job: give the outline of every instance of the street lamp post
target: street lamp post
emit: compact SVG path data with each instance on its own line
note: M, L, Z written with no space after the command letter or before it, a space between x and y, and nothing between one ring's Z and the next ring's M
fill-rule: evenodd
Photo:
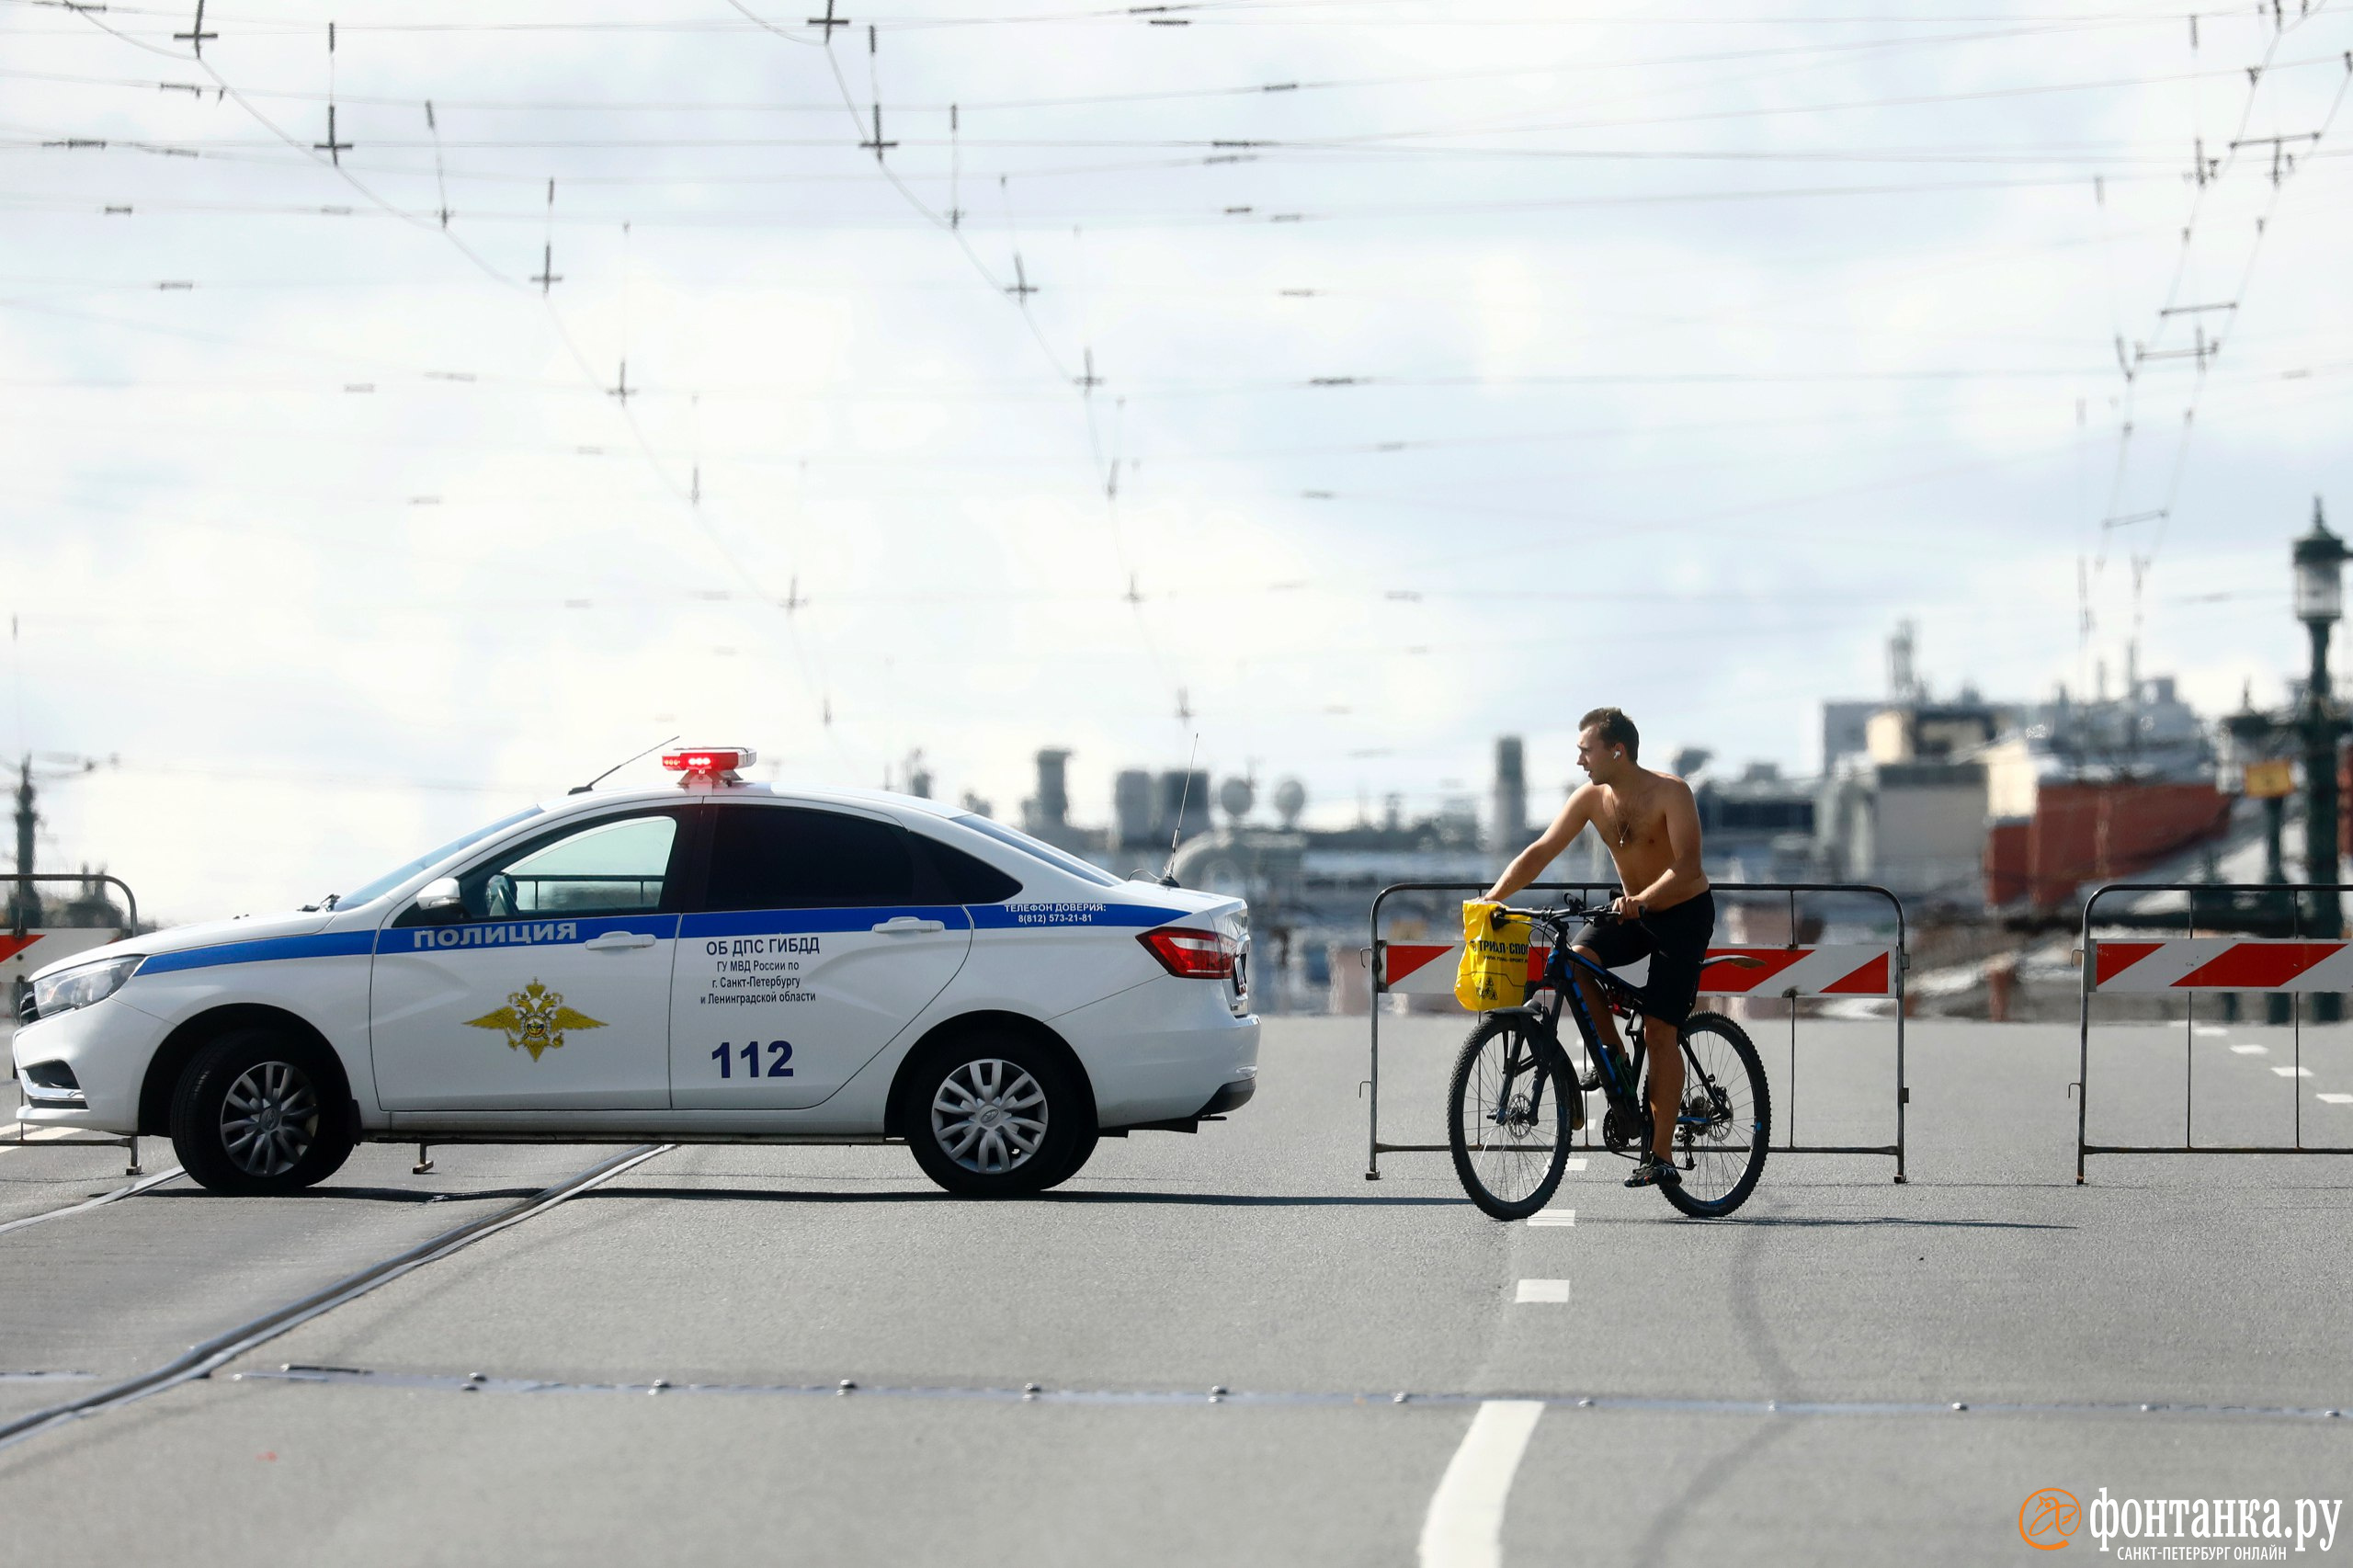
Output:
M2336 739L2342 725L2333 711L2327 655L2331 629L2342 617L2341 567L2348 553L2342 540L2326 528L2317 496L2312 531L2293 543L2295 610L2311 635L2312 662L2302 718L2306 777L2306 876L2309 884L2333 884L2339 881ZM2310 935L2336 937L2343 926L2338 895L2312 893ZM2317 1018L2333 1021L2341 1015L2341 998L2330 993L2315 996Z

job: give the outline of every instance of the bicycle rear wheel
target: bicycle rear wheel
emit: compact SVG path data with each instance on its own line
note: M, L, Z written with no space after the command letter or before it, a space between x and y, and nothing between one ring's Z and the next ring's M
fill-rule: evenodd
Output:
M1676 1140L1682 1183L1660 1187L1671 1205L1694 1217L1722 1217L1734 1211L1753 1193L1767 1159L1770 1122L1770 1095L1761 1062L1753 1042L1734 1021L1718 1013L1691 1014L1681 1033L1686 1081Z
M1449 1142L1457 1174L1466 1193L1486 1214L1505 1221L1525 1218L1544 1207L1555 1192L1565 1165L1572 1132L1567 1095L1578 1092L1566 1074L1562 1053L1539 1037L1522 1017L1496 1014L1483 1018L1469 1034L1458 1056L1449 1093Z

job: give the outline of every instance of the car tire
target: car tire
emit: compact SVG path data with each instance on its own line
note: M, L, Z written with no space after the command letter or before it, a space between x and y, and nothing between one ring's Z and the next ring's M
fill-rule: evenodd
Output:
M1084 1089L1053 1052L1018 1035L975 1031L929 1051L908 1080L900 1124L925 1175L948 1192L974 1197L1025 1196L1043 1190L1074 1173L1096 1136L1094 1118Z
M1082 1170L1098 1145L1100 1134L1091 1123L1071 1152L1061 1172L1043 1186L1047 1188L1057 1187L1069 1180Z
M170 1127L175 1152L188 1175L210 1191L238 1195L279 1195L308 1188L335 1173L349 1156L358 1141L341 1074L323 1049L296 1036L266 1028L244 1028L228 1033L199 1051L183 1071L172 1098Z

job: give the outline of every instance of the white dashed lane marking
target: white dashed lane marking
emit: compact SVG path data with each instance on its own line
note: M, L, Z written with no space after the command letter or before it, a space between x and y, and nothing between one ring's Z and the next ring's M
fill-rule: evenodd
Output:
M2313 1076L2312 1070L2299 1066L2276 1066L2269 1069L2277 1075L2284 1077L2307 1078Z
M2268 1054L2268 1048L2259 1044L2236 1044L2228 1048L2234 1053L2245 1055L2256 1055Z
M1575 1210L1570 1209L1543 1211L1530 1217L1526 1223L1532 1227L1552 1227L1574 1226L1575 1222Z
M1418 1545L1420 1568L1501 1568L1501 1535L1506 1501L1517 1471L1545 1405L1539 1401L1494 1400L1483 1403L1449 1465L1431 1501Z
M2353 1094L2338 1093L2320 1093L2316 1096L2321 1102L2333 1105L2353 1105Z
M1583 1173L1587 1167L1587 1160L1584 1157L1571 1157L1564 1162L1564 1170L1569 1173Z
M1570 1300L1570 1281L1566 1279L1545 1279L1525 1278L1518 1281L1515 1304L1566 1304Z

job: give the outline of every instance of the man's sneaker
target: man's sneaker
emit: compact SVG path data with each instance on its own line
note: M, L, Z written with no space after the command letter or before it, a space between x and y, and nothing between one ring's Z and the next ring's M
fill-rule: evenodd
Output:
M1624 1183L1627 1187L1638 1187L1651 1186L1680 1186L1680 1176L1671 1161L1663 1160L1653 1154L1645 1154Z

